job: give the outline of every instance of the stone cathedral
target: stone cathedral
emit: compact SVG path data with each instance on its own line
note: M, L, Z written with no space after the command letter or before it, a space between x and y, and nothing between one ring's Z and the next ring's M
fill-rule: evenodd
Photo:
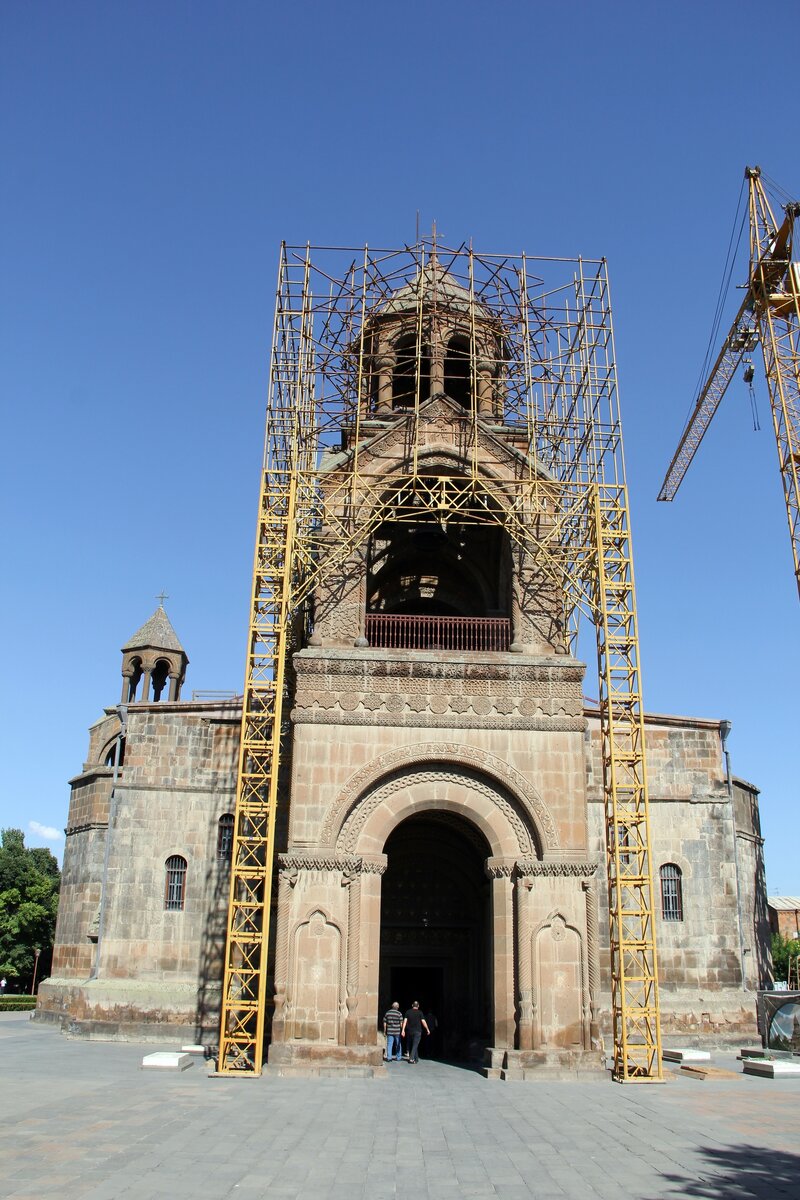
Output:
M267 1071L382 1073L381 1015L394 999L437 1015L429 1052L445 1059L485 1063L486 1074L515 1078L597 1069L608 1041L610 983L599 716L583 696L585 665L564 651L561 597L498 526L425 521L376 527L364 551L327 573L315 596L313 628L292 660L291 752L279 802L273 906ZM72 785L53 975L41 985L38 1014L84 1036L216 1041L229 882L241 700L183 693L188 658L162 606L123 647L121 706L110 705L91 730L88 756ZM725 772L727 722L651 715L645 718L663 1033L743 1036L755 1029L755 990L769 979L768 928L757 788ZM359 452L390 481L407 457L407 412L419 387L420 457L433 473L459 472L464 456L464 409L478 407L480 470L502 483L526 448L496 405L499 343L494 323L470 312L470 297L433 259L424 282L437 316L417 378L416 289L400 288L369 322L374 393ZM333 488L348 447L345 429L324 466Z

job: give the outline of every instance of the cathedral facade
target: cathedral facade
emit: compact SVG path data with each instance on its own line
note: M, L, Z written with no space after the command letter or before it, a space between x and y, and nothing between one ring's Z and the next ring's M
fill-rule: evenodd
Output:
M308 632L293 657L286 767L279 791L270 952L268 1070L284 1073L382 1072L381 1015L395 999L406 1009L414 999L437 1018L433 1051L449 1059L483 1059L486 1071L510 1077L598 1069L609 1032L610 976L601 751L598 712L583 699L585 666L566 649L562 598L532 551L513 542L502 526L422 518L377 524L364 548L320 573ZM123 648L123 701L92 726L88 759L72 786L53 974L40 988L38 1016L89 1036L216 1040L230 873L241 700L181 696L188 659L162 607ZM768 927L757 790L726 771L726 722L651 715L644 718L663 1032L741 1036L755 1031L755 990L768 980ZM359 430L362 469L390 482L406 471L412 418L417 471L457 481L470 454L495 492L517 472L527 450L518 430L504 422L498 387L502 349L496 327L434 262L420 286L431 288L431 327L421 368L418 295L400 288L369 324L370 402ZM334 494L347 467L348 433L330 450L322 474ZM477 411L477 445L466 445L464 413Z

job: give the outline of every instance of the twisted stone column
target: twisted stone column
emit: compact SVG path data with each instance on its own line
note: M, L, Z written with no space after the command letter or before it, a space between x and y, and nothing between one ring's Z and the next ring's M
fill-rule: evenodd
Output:
M351 1045L357 1043L357 1012L359 996L359 971L361 888L361 867L354 866L344 870L341 883L347 889L348 899L346 970L345 1029L345 1045Z
M589 1030L590 1044L592 1048L600 1048L599 1026L597 1018L597 999L599 978L598 945L598 926L597 897L593 878L582 879L582 886L585 895L586 911L586 977L589 1005Z
M530 936L530 926L528 916L528 902L533 883L532 878L525 876L518 876L515 885L517 962L519 1012L519 1049L528 1050L533 1048L533 1026L534 1008Z

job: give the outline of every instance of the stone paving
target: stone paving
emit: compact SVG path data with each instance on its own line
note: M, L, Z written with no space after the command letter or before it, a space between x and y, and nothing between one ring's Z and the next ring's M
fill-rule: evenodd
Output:
M69 1040L52 1027L31 1023L25 1013L0 1015L0 1197L29 1200L58 1196L64 1200L181 1200L185 1197L242 1200L383 1200L439 1200L473 1197L651 1200L683 1196L732 1198L800 1196L800 1080L771 1081L742 1075L696 1081L668 1068L665 1086L618 1086L603 1078L591 1083L509 1083L486 1081L472 1071L431 1062L391 1065L389 1080L209 1079L202 1061L180 1074L141 1071L141 1057L153 1047ZM713 1055L715 1065L740 1072L742 1066L730 1056Z

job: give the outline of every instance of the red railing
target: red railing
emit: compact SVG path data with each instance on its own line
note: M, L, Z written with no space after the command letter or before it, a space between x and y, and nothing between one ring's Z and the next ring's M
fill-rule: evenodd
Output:
M485 618L382 614L367 614L365 634L370 647L406 649L434 649L461 651L508 651L511 639L511 621L507 618Z

